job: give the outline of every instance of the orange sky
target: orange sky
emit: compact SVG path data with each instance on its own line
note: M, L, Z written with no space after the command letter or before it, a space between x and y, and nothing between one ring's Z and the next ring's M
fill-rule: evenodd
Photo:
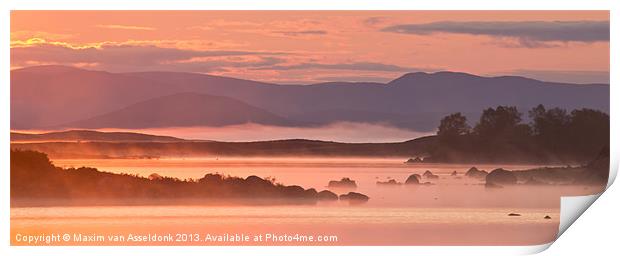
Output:
M197 72L282 83L309 83L329 81L387 81L408 72L446 70L466 72L483 75L516 74L547 80L579 82L608 82L609 62L609 12L605 11L13 11L11 15L11 64L13 68L46 64L61 64L115 72L159 70Z

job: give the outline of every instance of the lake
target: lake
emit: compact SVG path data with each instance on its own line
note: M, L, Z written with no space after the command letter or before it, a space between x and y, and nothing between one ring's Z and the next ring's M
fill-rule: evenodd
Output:
M106 241L90 242L62 241L53 244L168 245L528 245L548 243L554 240L558 230L560 196L593 194L599 192L600 187L577 186L515 186L496 189L485 188L482 180L466 178L464 174L473 164L425 164L407 165L400 159L332 158L181 158L175 159L54 159L53 164L62 167L75 167L88 166L115 173L132 173L147 177L152 173L184 179L196 179L215 172L227 175L245 177L251 175L274 178L285 185L299 185L305 188L325 189L329 181L347 177L355 180L358 186L354 191L368 195L371 199L364 205L349 205L344 202L327 203L321 202L314 205L277 205L267 206L219 205L180 205L37 207L11 207L11 224L12 244L26 244L16 240L16 235L83 234L106 235ZM402 182L413 173L422 174L426 169L438 175L438 179L426 180L434 185L402 186L377 186L375 182L393 179ZM152 235L179 234L180 240L132 242L126 241L109 241L107 235L127 236L131 234ZM474 165L479 169L488 171L500 167L511 170L519 170L537 167L524 165ZM278 238L271 241L230 241L229 237L260 236ZM339 194L349 191L329 189ZM521 216L507 216L514 212ZM457 176L451 176L452 171L457 171Z

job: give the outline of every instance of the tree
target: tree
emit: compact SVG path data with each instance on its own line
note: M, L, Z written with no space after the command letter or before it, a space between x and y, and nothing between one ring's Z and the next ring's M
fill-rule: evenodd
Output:
M568 128L568 136L570 137L573 144L573 150L574 150L581 155L592 157L592 155L596 155L599 151L610 143L610 121L609 117L606 113L596 110L588 109L573 110L571 113L571 119Z
M521 112L520 114L515 106L499 106L495 109L489 108L483 111L479 123L475 126L474 131L478 136L485 138L492 138L504 135L511 135L518 130L517 126L521 120Z
M558 108L553 108L548 110L547 111L543 105L539 105L528 112L532 121L531 122L532 131L539 146L551 150L555 152L564 150L569 147L570 138L568 136L568 126L571 121L571 117L567 114L566 110Z
M550 136L557 135L563 131L568 125L571 119L564 109L554 108L548 110L547 111L543 105L539 105L528 112L532 122L531 123L534 135L545 136Z
M442 118L440 124L438 128L437 135L444 138L453 138L457 137L461 135L468 134L470 131L470 127L467 123L467 118L459 112L457 112Z

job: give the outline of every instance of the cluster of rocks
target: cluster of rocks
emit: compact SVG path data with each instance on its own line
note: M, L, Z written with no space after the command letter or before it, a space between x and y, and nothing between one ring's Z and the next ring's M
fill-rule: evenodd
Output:
M521 217L522 215L518 213L510 213L506 216L513 217ZM546 215L542 218L546 220L553 219L548 215Z
M423 174L422 176L427 179L438 179L439 177L439 176L434 174L428 170L426 170Z
M516 185L518 180L516 176L513 172L500 168L499 168L490 172L485 178L485 186L488 187L501 187L504 185Z
M323 200L334 200L347 201L351 204L358 204L366 202L369 200L369 197L363 194L354 192L349 192L345 194L342 194L339 196L332 192L327 190L325 190L319 193L319 198L323 198ZM328 182L328 188L335 189L339 189L354 190L358 187L355 181L347 177L345 177L340 180L332 180ZM323 195L320 194L323 193Z
M336 201L338 200L343 201L347 201L351 204L363 203L368 201L369 197L363 194L354 192L350 192L346 194L342 194L338 196L338 195L328 190L324 190L322 191L317 193L317 196L318 200L323 201Z
M348 201L350 205L351 204L358 204L366 202L369 200L369 197L363 194L354 192L348 192L350 193L340 195L339 198L342 201Z
M391 179L389 180L384 182L380 181L377 181L376 184L382 186L387 186L402 185L402 183L395 180L396 179Z
M328 186L328 188L345 189L356 189L357 187L357 185L355 181L350 179L350 178L345 177L340 180L333 180L329 181Z
M409 164L422 163L424 162L424 159L419 157L414 157L416 158L411 158L406 161L405 160L405 164Z
M385 186L389 186L410 185L434 185L430 182L421 182L423 178L426 179L438 179L439 177L440 176L434 174L431 172L427 170L422 175L418 174L412 174L406 179L404 183L399 182L394 179L391 179L387 181L377 181L376 184L378 185Z

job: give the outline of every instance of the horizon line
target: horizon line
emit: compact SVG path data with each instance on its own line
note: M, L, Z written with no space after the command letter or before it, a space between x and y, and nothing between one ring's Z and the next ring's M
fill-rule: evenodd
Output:
M499 74L495 75L491 74L477 74L461 71L447 70L447 69L432 71L419 71L413 70L410 72L405 72L386 82L364 81L353 81L339 80L320 82L314 82L308 81L305 83L284 83L265 81L250 79L204 73L187 71L152 70L148 71L118 72L110 71L102 69L91 69L83 67L77 67L69 65L53 64L49 64L47 65L35 65L10 68L10 72L19 71L37 68L52 68L52 67L94 72L102 72L112 74L126 74L149 73L165 73L188 74L192 74L241 80L258 82L262 83L278 85L292 85L296 86L311 85L319 85L333 83L366 83L387 85L392 82L408 75L424 74L427 75L437 75L442 73L451 74L459 74L482 78L511 78L509 77L529 79L541 82L562 84L581 85L601 85L610 86L610 82L592 82L588 83L568 82L545 80L534 78L528 76L513 74ZM605 72L610 74L610 70L582 70L578 71L554 70L538 70L544 72ZM366 76L360 76L360 78L373 78Z

